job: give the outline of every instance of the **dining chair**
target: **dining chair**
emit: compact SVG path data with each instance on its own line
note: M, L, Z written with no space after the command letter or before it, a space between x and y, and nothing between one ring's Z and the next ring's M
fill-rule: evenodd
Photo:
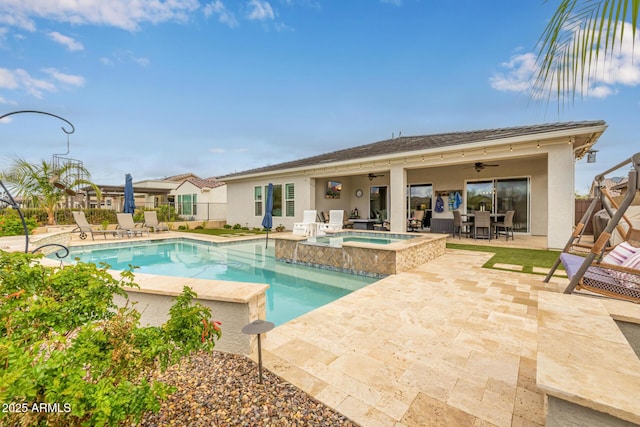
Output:
M491 215L489 211L474 211L474 226L473 224L474 231L474 240L477 240L479 238L485 238L491 240ZM486 228L486 233L479 234L479 230L485 230Z
M454 220L454 225L453 234L454 238L457 234L460 239L462 234L469 235L471 231L471 227L475 224L471 221L463 221L462 216L459 210L453 210Z
M515 211L511 210L505 213L504 221L496 222L494 223L495 235L497 239L501 233L499 229L504 230L506 240L508 240L510 234L513 241L514 239L513 224L513 220Z

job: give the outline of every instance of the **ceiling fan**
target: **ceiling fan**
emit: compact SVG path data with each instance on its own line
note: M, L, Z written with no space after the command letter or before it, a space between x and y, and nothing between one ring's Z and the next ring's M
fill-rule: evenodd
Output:
M487 167L497 167L500 165L496 164L488 164L481 162L475 162L473 166L478 173Z
M369 173L368 176L369 180L371 181L375 178L384 176L384 174L379 174Z

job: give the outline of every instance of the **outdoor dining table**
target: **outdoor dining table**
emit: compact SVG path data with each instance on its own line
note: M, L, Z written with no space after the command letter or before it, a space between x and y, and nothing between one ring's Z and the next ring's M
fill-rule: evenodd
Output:
M497 220L506 216L506 213L491 213L490 216L493 221ZM464 216L470 219L472 219L476 216L475 215L474 213L461 213L461 216Z
M493 223L506 216L506 213L492 213L490 214L491 222ZM470 220L474 222L475 214L473 213L461 213L461 216L465 217ZM489 235L493 234L490 229L489 231Z

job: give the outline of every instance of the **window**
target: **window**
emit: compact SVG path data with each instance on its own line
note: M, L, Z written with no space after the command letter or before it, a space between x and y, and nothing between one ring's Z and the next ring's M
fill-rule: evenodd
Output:
M283 203L283 199L282 184L273 185L273 204L272 217L282 217Z
M380 186L378 187L370 187L370 207L369 218L380 219L388 219L387 204L387 186Z
M408 191L408 210L407 214L409 215L411 211L420 210L424 210L424 211L432 209L432 204L433 188L431 184L414 184L409 186Z
M255 187L254 188L254 215L257 216L262 216L262 187L258 186L257 186Z
M467 182L466 197L466 208L469 213L483 208L493 213L503 213L509 210L515 210L514 223L514 231L529 232L529 203L530 191L529 178L524 178L509 178L470 182Z
M192 194L192 212L194 216L197 215L197 194Z
M285 194L286 216L289 217L295 217L295 204L294 199L295 197L294 184L285 184Z
M178 215L186 215L190 216L195 214L195 206L196 194L186 194L182 195L178 195Z

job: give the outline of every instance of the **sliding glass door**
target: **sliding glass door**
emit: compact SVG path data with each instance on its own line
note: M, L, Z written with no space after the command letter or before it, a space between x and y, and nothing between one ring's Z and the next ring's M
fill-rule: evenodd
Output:
M514 210L514 231L523 232L529 232L529 215L530 187L529 178L505 178L480 181L469 181L466 185L466 209L468 213L478 210L485 210L495 213L504 213L509 210Z
M514 231L524 232L528 232L529 214L529 180L526 178L514 178L512 179L502 179L496 180L496 212L501 213L510 210L514 210Z

